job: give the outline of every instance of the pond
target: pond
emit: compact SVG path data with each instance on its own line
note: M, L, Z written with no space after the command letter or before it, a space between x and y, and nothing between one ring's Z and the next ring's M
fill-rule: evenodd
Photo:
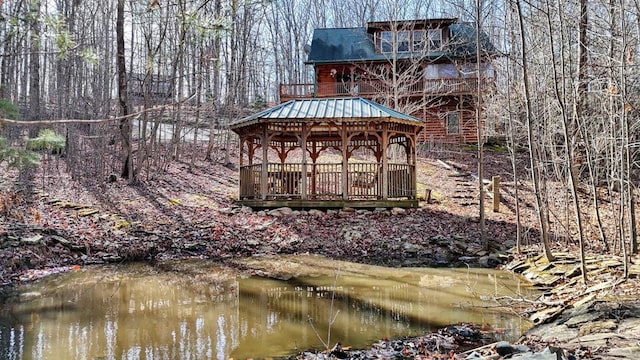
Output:
M0 359L213 359L278 357L313 348L322 349L325 343L341 342L354 348L365 347L380 339L417 335L452 323L465 322L488 324L500 329L506 340L513 340L531 325L509 312L501 311L492 300L495 296L522 296L531 291L526 280L507 272L480 269L389 268L335 261L315 256L293 256L289 257L259 257L237 260L232 266L201 260L190 260L152 265L143 263L114 266L93 266L62 274L50 276L21 287L16 295L4 300L0 307Z

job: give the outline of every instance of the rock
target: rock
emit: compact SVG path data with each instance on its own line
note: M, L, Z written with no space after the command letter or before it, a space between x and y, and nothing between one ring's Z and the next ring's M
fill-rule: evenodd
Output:
M511 345L509 342L505 341L501 341L497 343L496 343L495 347L496 351L499 355L504 357L504 356L512 354L521 353L525 353L530 351L529 347L528 347L524 345Z
M458 250L463 251L467 249L467 245L465 241L464 240L456 239L454 237L454 241L452 245L454 245Z
M104 261L110 263L120 262L123 260L122 257L116 254L108 254L102 257L103 262Z
M478 263L478 259L477 257L469 256L460 256L462 257L458 257L458 261L462 262L466 264L473 264Z
M544 351L537 353L529 353L517 354L510 358L512 359L523 360L554 360L563 359L563 357L559 357L557 353L551 351L549 348L545 348Z
M402 246L403 250L408 253L416 253L423 249L424 248L420 245L407 242L404 242Z
M618 326L618 330L621 332L640 334L640 318L634 318L623 319Z
M249 214L253 213L253 209L250 207L246 206L242 206L239 212L239 213L244 214Z
M430 239L438 245L443 245L445 246L449 244L450 240L445 237L441 235L437 235Z
M259 211L255 214L261 217L263 217L267 215L266 211L262 210Z
M230 215L234 214L237 208L231 207L226 207L224 208L217 209L220 214L226 215Z
M256 246L260 245L260 241L259 241L256 239L248 239L247 241L247 245L250 246Z
M609 355L621 359L640 359L640 346L633 346L631 347L627 347L613 348L609 349L607 355Z
M291 208L287 207L280 207L282 208L273 209L268 212L268 215L275 217L288 216L292 215L293 211Z
M565 325L547 324L543 324L545 325L538 326L526 333L530 335L535 335L543 342L551 342L555 341L566 342L575 339L578 335L578 330L574 328L570 328Z
M597 332L611 331L617 329L617 323L613 319L609 319L604 321L589 322L582 325L579 330L579 335L581 336L591 334Z
M486 268L490 267L489 266L489 256L488 256L484 255L486 256L481 256L478 260L479 267L480 266Z
M57 235L54 235L50 236L50 239L60 244L65 246L69 246L71 244L70 241L63 237Z
M273 220L268 220L270 221L265 221L264 223L257 225L256 224L253 228L257 231L262 231L267 229L272 226L275 221Z
M505 249L510 249L515 247L516 245L516 241L509 239L507 240L505 240L502 245Z
M592 312L590 313L586 313L574 316L571 317L564 322L565 325L569 327L576 327L581 324L588 322L594 321L600 319L603 315L602 313L598 312Z
M573 343L578 344L592 346L605 346L610 343L611 339L620 339L625 337L621 334L610 332L606 332L604 333L599 333L591 334L573 338L569 343Z
M267 215L274 217L278 217L282 216L281 212L277 209L273 209L269 211L268 210Z
M277 242L273 241L277 244L278 247L283 248L287 248L295 245L303 241L296 235L292 235L288 237L283 239L277 239L279 240Z
M30 237L20 239L20 242L27 245L36 245L42 243L43 236L38 234Z
M323 216L324 214L324 212L320 210L316 209L310 209L308 212L309 215L312 216Z
M394 215L405 215L407 213L406 209L402 208L395 207L391 210L391 214Z

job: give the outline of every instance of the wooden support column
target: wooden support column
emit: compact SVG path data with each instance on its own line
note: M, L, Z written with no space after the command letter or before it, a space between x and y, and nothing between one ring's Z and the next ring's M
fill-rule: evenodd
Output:
M384 122L383 125L382 140L381 138L382 144L382 177L381 181L382 191L382 199L386 201L388 198L388 158L389 134L388 123Z
M266 197L268 189L267 176L268 178L268 147L269 139L267 129L268 131L268 124L264 124L264 125L261 137L262 155L261 178L261 186L260 184L261 192L261 199L266 201Z
M342 169L341 173L342 177L342 196L343 200L348 200L348 157L349 159L348 150L349 140L347 134L347 127L345 123L341 124L342 154Z
M306 201L307 197L307 149L308 127L306 123L302 123L302 132L300 140L300 145L302 152L301 179L301 199Z
M411 174L411 182L410 187L411 185L411 190L412 198L417 198L417 154L416 150L417 144L417 131L412 134L407 134L407 143L409 155L409 159L408 164L410 164Z
M311 154L310 156L312 161L311 182L311 194L316 195L317 191L316 177L317 167L317 160L319 156L319 153L317 149L317 143L314 139L312 142L312 149Z

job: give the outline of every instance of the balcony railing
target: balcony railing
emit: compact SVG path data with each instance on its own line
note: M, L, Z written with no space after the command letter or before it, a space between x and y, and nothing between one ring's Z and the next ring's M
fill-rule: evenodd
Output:
M369 80L365 81L324 83L314 84L280 84L280 97L283 102L293 99L308 98L318 98L351 96L372 97L394 93L391 82L376 80ZM477 90L477 78L458 78L456 79L423 79L416 82L400 85L397 93L401 96L436 95L453 95L473 93ZM483 89L489 89L493 84L494 80L490 78L484 78L481 85Z

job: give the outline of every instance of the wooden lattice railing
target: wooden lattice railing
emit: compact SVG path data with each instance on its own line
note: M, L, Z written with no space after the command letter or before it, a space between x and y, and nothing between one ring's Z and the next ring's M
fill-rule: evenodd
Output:
M304 174L302 164L278 163L268 163L265 172L260 164L249 165L240 167L240 199L300 199L304 194L307 199L320 200L342 199L346 189L347 200L363 200L380 199L384 198L383 187L383 167L381 163L349 163L344 174L342 164L326 163L308 164ZM413 179L415 178L415 166L406 164L388 164L386 177L387 191L387 198L415 198L416 191ZM266 173L265 183L262 182L263 174Z

